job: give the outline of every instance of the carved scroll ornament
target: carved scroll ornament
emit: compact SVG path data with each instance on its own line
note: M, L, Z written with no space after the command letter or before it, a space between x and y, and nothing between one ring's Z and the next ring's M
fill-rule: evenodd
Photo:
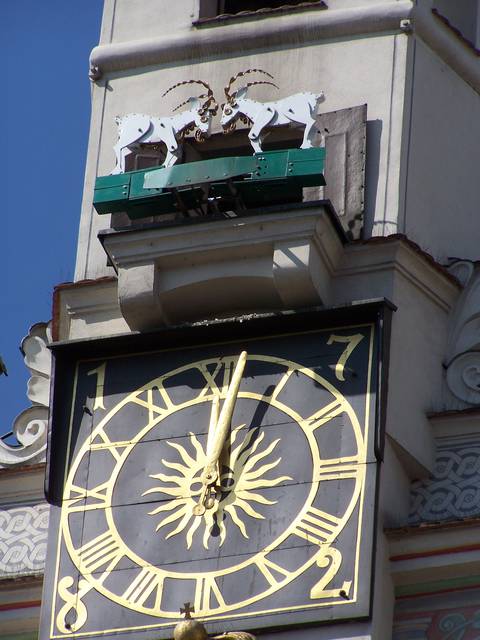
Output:
M458 278L464 286L464 290L451 317L446 362L446 376L448 387L457 398L471 405L480 405L480 266L468 260L457 260L449 266L450 272Z
M51 367L51 355L46 345L51 341L50 329L48 323L37 323L31 327L28 335L22 340L21 349L24 356L24 361L31 374L27 387L27 396L32 403L32 406L24 410L16 417L12 426L11 433L18 442L16 445L8 444L0 437L0 468L43 462L45 458Z

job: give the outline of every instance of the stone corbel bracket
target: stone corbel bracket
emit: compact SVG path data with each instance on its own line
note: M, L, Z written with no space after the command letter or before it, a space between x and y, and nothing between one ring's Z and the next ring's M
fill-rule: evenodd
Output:
M34 464L45 460L51 369L51 355L46 345L51 341L50 326L46 323L37 323L30 328L29 333L22 341L21 350L24 356L24 361L31 374L27 388L27 396L33 405L24 410L15 418L12 428L12 433L20 445L13 446L6 443L0 439L0 469L19 465Z
M457 398L470 405L480 405L480 265L466 260L457 260L449 268L450 272L457 277L464 286L464 290L450 319L450 327L446 358L446 376L448 387Z
M343 233L328 201L280 212L172 227L158 226L145 229L110 230L100 233L99 237L118 275L118 296L122 314L131 330L143 330L184 322L255 311L308 306L328 303L330 296L330 280L342 254Z

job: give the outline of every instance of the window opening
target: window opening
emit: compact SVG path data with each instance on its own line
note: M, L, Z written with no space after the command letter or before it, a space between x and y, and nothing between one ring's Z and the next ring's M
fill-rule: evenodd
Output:
M260 14L260 15L272 13L307 10L315 8L328 8L324 0L200 0L200 4L199 21L193 24L200 25L204 22L214 21L220 17L225 18L236 17L247 17L254 14Z
M320 0L307 2L303 0L226 0L220 0L218 4L218 8L217 10L219 14L224 13L235 14L244 11L255 11L259 9L270 9L290 7L294 7L299 5L318 4Z

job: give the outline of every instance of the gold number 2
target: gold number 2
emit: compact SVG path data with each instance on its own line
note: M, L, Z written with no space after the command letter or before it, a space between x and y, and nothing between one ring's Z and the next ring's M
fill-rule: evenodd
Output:
M340 356L336 365L335 366L335 374L338 380L345 381L344 372L344 368L347 361L350 356L359 343L364 338L364 334L356 334L348 336L331 334L327 342L328 346L335 342L342 343L347 343L347 346Z
M91 370L87 372L87 375L97 375L97 380L95 396L95 400L93 410L96 410L97 408L104 409L103 393L104 387L105 378L106 362L96 368Z
M319 554L316 561L319 568L327 568L327 570L320 580L312 587L310 594L310 599L336 598L340 597L347 598L351 585L351 581L344 581L341 589L327 589L325 588L333 579L339 570L342 560L341 552L337 549L332 547L326 549Z

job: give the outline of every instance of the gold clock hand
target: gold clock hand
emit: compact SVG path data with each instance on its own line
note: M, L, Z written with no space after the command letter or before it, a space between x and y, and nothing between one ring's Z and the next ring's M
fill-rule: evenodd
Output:
M206 452L208 457L211 452L213 444L215 429L219 419L219 396L215 395L212 401L212 406L209 425L208 429L207 442Z
M212 415L210 420L209 434L207 440L207 460L201 479L203 485L199 500L192 511L196 515L202 515L205 511L205 506L207 502L211 502L208 506L214 506L210 496L210 488L216 481L218 477L218 462L221 455L228 434L230 429L230 424L247 358L247 352L245 351L240 354L237 362L218 421L212 435L211 425L212 423ZM212 413L215 411L212 406Z
M212 450L214 441L215 429L219 419L219 411L220 399L218 395L215 395L212 402L212 407L209 426L208 430L206 452L208 458ZM212 508L214 505L214 490L212 485L204 485L202 488L201 501L206 508ZM216 463L215 468L218 478L219 472L219 462Z
M248 352L244 351L239 356L225 400L221 410L217 425L214 432L214 436L211 451L207 453L207 461L202 478L202 482L211 484L216 480L215 471L215 466L219 459L230 429L230 424L246 362Z

